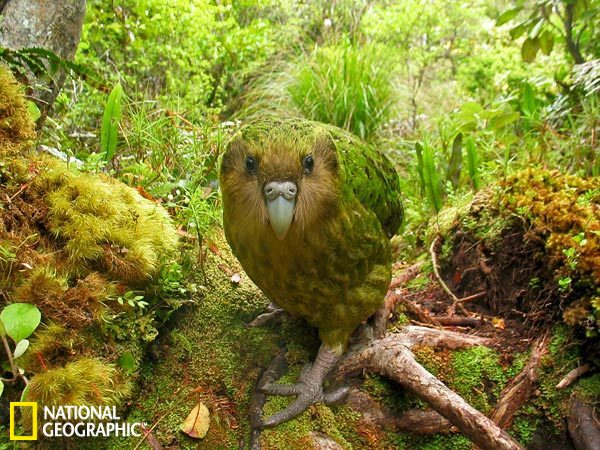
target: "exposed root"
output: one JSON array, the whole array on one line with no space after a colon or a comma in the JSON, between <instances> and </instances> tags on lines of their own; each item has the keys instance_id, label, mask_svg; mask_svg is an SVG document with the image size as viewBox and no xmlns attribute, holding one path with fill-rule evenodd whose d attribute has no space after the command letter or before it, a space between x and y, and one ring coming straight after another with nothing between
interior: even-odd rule
<instances>
[{"instance_id":1,"label":"exposed root","mask_svg":"<svg viewBox=\"0 0 600 450\"><path fill-rule=\"evenodd\" d=\"M504 429L508 428L512 423L515 414L528 400L533 392L538 379L538 375L537 371L541 361L542 356L547 353L548 336L544 335L535 342L532 348L528 362L524 369L506 386L500 395L499 401L491 415L492 420L499 426Z\"/></svg>"},{"instance_id":2,"label":"exposed root","mask_svg":"<svg viewBox=\"0 0 600 450\"><path fill-rule=\"evenodd\" d=\"M581 376L588 372L592 369L592 365L588 363L583 365L576 368L572 370L556 385L556 389L563 389L569 386Z\"/></svg>"},{"instance_id":3,"label":"exposed root","mask_svg":"<svg viewBox=\"0 0 600 450\"><path fill-rule=\"evenodd\" d=\"M399 333L395 333L376 341L365 347L349 352L340 366L340 374L348 375L365 369L386 376L425 401L434 409L453 424L468 438L483 449L522 449L523 447L491 420L473 407L417 363L410 349L417 344L440 348L456 349L476 345L484 345L489 343L488 339L442 330L410 326L405 328Z\"/></svg>"},{"instance_id":4,"label":"exposed root","mask_svg":"<svg viewBox=\"0 0 600 450\"><path fill-rule=\"evenodd\" d=\"M577 450L594 450L600 448L600 421L598 417L598 412L594 406L583 403L577 397L572 397L570 403L568 421L567 419L569 433Z\"/></svg>"},{"instance_id":5,"label":"exposed root","mask_svg":"<svg viewBox=\"0 0 600 450\"><path fill-rule=\"evenodd\" d=\"M398 429L420 434L428 434L447 433L456 430L448 420L434 410L411 410L406 412L399 418L397 423Z\"/></svg>"}]
</instances>

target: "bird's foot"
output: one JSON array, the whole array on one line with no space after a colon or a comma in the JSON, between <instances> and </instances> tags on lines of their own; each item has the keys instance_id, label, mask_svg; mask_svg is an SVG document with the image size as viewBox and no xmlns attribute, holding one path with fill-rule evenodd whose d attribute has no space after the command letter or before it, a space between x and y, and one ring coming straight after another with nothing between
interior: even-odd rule
<instances>
[{"instance_id":1,"label":"bird's foot","mask_svg":"<svg viewBox=\"0 0 600 450\"><path fill-rule=\"evenodd\" d=\"M246 325L249 328L258 327L263 326L270 322L279 322L289 314L284 310L271 303L270 303L268 307L266 312L259 315Z\"/></svg>"},{"instance_id":2,"label":"bird's foot","mask_svg":"<svg viewBox=\"0 0 600 450\"><path fill-rule=\"evenodd\" d=\"M262 386L259 386L259 390L268 395L289 396L297 396L296 400L286 408L262 421L260 425L263 428L273 427L281 423L288 421L302 413L311 405L318 402L329 404L337 402L344 398L348 391L347 387L339 388L327 393L323 392L323 381L326 376L337 363L341 357L335 351L323 345L320 349L314 364L307 364L303 369L297 384L288 385L284 384L268 383Z\"/></svg>"}]
</instances>

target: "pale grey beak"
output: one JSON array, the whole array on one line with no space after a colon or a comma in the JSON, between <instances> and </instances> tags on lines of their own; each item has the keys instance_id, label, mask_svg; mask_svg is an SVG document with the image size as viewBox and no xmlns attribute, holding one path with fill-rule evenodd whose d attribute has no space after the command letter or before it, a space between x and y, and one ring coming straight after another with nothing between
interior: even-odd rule
<instances>
[{"instance_id":1,"label":"pale grey beak","mask_svg":"<svg viewBox=\"0 0 600 450\"><path fill-rule=\"evenodd\" d=\"M295 208L297 192L298 190L296 184L290 181L273 181L266 184L263 190L264 195L266 200L266 204L270 223L276 235L280 240L284 238L293 220Z\"/></svg>"}]
</instances>

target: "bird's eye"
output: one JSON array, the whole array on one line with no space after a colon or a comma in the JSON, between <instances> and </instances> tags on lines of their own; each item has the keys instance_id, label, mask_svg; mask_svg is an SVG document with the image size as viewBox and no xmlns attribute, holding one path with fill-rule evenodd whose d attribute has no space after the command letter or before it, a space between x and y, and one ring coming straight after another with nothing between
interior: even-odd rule
<instances>
[{"instance_id":1,"label":"bird's eye","mask_svg":"<svg viewBox=\"0 0 600 450\"><path fill-rule=\"evenodd\" d=\"M255 159L251 156L247 156L246 160L245 161L245 165L246 171L250 174L255 175L256 173L257 167L257 163Z\"/></svg>"},{"instance_id":2,"label":"bird's eye","mask_svg":"<svg viewBox=\"0 0 600 450\"><path fill-rule=\"evenodd\" d=\"M314 166L314 159L312 155L308 155L303 158L302 164L305 173L308 174L312 173Z\"/></svg>"}]
</instances>

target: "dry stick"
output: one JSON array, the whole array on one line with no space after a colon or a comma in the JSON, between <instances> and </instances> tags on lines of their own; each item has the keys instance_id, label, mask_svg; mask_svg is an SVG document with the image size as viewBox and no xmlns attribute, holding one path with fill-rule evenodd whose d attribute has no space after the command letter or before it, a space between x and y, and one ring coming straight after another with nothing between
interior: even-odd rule
<instances>
[{"instance_id":1,"label":"dry stick","mask_svg":"<svg viewBox=\"0 0 600 450\"><path fill-rule=\"evenodd\" d=\"M563 389L569 386L581 376L591 370L592 368L591 364L587 363L583 365L576 368L572 370L556 385L556 389Z\"/></svg>"},{"instance_id":2,"label":"dry stick","mask_svg":"<svg viewBox=\"0 0 600 450\"><path fill-rule=\"evenodd\" d=\"M417 362L409 349L419 343L437 343L437 346L455 345L462 342L464 347L465 342L489 342L489 340L442 330L436 330L419 327L405 327L404 332L392 334L385 338L371 343L371 345L350 353L344 360L340 367L340 373L346 374L366 369L378 373L391 379L415 394L452 423L468 438L483 449L496 450L520 450L524 448L490 419L474 408L425 369Z\"/></svg>"},{"instance_id":3,"label":"dry stick","mask_svg":"<svg viewBox=\"0 0 600 450\"><path fill-rule=\"evenodd\" d=\"M467 316L469 315L468 311L464 307L456 296L448 287L443 280L439 272L437 257L435 250L435 248L438 244L440 237L439 234L433 241L431 245L429 250L432 262L434 274L440 286L452 300L453 304L450 308L452 315L456 306L458 305L461 312Z\"/></svg>"},{"instance_id":4,"label":"dry stick","mask_svg":"<svg viewBox=\"0 0 600 450\"><path fill-rule=\"evenodd\" d=\"M533 392L538 379L538 370L542 357L547 351L548 335L546 334L534 342L529 359L525 367L503 390L496 406L490 418L504 430L510 426L516 413L530 397Z\"/></svg>"}]
</instances>

